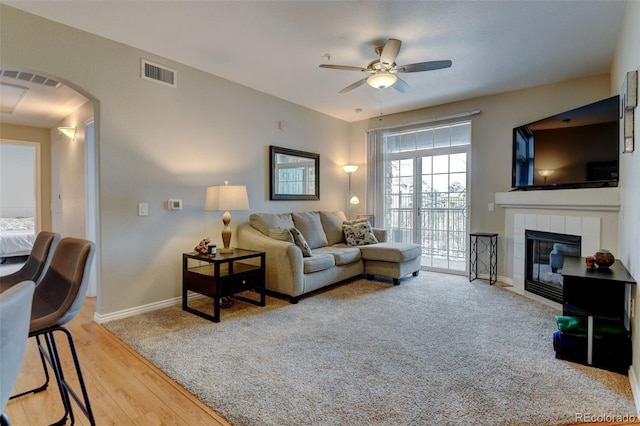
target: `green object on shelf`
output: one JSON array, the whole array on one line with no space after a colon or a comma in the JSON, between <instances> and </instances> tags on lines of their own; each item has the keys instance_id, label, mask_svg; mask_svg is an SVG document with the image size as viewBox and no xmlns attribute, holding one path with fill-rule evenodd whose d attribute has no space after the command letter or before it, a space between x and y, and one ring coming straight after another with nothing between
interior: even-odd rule
<instances>
[{"instance_id":1,"label":"green object on shelf","mask_svg":"<svg viewBox=\"0 0 640 426\"><path fill-rule=\"evenodd\" d=\"M556 322L558 330L564 333L579 336L587 336L587 317L563 316L556 316ZM594 338L597 339L604 337L626 336L629 332L621 325L617 322L599 319L595 318L594 321Z\"/></svg>"},{"instance_id":2,"label":"green object on shelf","mask_svg":"<svg viewBox=\"0 0 640 426\"><path fill-rule=\"evenodd\" d=\"M556 322L558 330L565 333L576 335L587 335L587 321L585 317L561 316L556 316Z\"/></svg>"}]
</instances>

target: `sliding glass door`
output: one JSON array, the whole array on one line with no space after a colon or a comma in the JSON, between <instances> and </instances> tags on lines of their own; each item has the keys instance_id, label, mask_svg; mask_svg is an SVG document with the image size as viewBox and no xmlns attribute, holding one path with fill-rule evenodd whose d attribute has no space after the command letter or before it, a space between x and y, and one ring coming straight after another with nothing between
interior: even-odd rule
<instances>
[{"instance_id":1,"label":"sliding glass door","mask_svg":"<svg viewBox=\"0 0 640 426\"><path fill-rule=\"evenodd\" d=\"M468 177L467 168L470 145L470 122L385 134L384 139L384 227L390 231L390 240L400 242L415 242L422 246L422 266L427 269L442 270L461 273L466 271L467 259L467 241Z\"/></svg>"}]
</instances>

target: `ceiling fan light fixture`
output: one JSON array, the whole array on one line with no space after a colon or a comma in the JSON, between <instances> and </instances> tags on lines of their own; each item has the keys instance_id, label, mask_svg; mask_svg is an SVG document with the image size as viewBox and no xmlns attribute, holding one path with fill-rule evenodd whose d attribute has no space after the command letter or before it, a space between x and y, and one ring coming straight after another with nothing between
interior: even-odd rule
<instances>
[{"instance_id":1,"label":"ceiling fan light fixture","mask_svg":"<svg viewBox=\"0 0 640 426\"><path fill-rule=\"evenodd\" d=\"M370 86L375 88L382 89L387 88L393 85L397 80L397 76L393 74L386 72L378 72L367 78L367 82Z\"/></svg>"}]
</instances>

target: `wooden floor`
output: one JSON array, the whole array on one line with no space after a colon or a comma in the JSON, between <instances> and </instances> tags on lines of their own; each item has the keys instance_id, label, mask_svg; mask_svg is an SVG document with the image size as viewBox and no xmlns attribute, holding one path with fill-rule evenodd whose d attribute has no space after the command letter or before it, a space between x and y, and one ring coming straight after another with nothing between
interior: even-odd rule
<instances>
[{"instance_id":1,"label":"wooden floor","mask_svg":"<svg viewBox=\"0 0 640 426\"><path fill-rule=\"evenodd\" d=\"M89 298L78 316L67 325L73 334L97 425L231 425L220 416L191 395L179 385L93 320L95 309L95 298ZM37 394L31 394L9 401L6 411L13 426L48 425L60 419L64 412L54 377L48 389ZM29 339L27 353L13 393L29 390L45 382L41 364L33 339ZM63 348L67 345L60 332L56 337L63 361L72 359ZM90 425L85 416L74 406L76 425ZM68 378L72 377L73 367L71 362L64 370Z\"/></svg>"},{"instance_id":2,"label":"wooden floor","mask_svg":"<svg viewBox=\"0 0 640 426\"><path fill-rule=\"evenodd\" d=\"M97 425L173 425L206 426L231 425L226 420L198 400L158 369L93 320L96 299L88 299L80 313L68 326L73 334L89 393ZM63 409L54 378L48 389L40 393L27 395L9 402L5 410L14 426L39 426L51 424L62 417ZM15 393L34 388L43 382L42 366L33 339L30 339L26 356L14 390ZM74 411L77 425L90 425L77 407ZM58 343L63 361L71 359L63 344ZM588 423L588 425L615 426L623 423ZM65 365L68 379L73 365Z\"/></svg>"}]
</instances>

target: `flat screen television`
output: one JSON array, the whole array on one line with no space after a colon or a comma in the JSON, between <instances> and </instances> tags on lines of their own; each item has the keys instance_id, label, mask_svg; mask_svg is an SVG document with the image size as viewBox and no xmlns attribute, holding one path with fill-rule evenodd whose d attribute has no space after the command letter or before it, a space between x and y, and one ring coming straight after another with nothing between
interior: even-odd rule
<instances>
[{"instance_id":1,"label":"flat screen television","mask_svg":"<svg viewBox=\"0 0 640 426\"><path fill-rule=\"evenodd\" d=\"M594 103L513 128L512 190L576 188L617 187L618 179L619 149L619 95Z\"/></svg>"}]
</instances>

